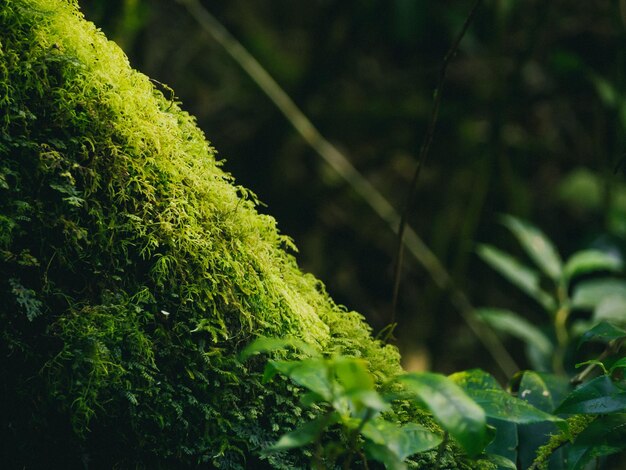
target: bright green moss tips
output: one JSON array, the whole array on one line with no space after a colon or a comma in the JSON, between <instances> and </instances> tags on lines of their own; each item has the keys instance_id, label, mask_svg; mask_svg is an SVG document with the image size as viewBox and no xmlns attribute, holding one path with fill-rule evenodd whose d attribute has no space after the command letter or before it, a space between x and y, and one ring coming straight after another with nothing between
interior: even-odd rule
<instances>
[{"instance_id":1,"label":"bright green moss tips","mask_svg":"<svg viewBox=\"0 0 626 470\"><path fill-rule=\"evenodd\" d=\"M74 0L3 0L0 4L0 299L1 405L5 467L25 467L77 466L93 461L104 467L194 467L201 464L223 468L306 467L306 454L260 456L259 451L305 418L297 402L298 391L284 380L262 385L257 360L241 365L236 354L257 335L298 338L325 352L338 352L364 358L380 382L400 372L397 350L374 341L362 318L335 305L317 279L301 273L290 251L293 243L278 232L273 218L256 213L254 195L234 184L190 115L155 88L149 78L133 70L121 50L81 16Z\"/></svg>"}]
</instances>

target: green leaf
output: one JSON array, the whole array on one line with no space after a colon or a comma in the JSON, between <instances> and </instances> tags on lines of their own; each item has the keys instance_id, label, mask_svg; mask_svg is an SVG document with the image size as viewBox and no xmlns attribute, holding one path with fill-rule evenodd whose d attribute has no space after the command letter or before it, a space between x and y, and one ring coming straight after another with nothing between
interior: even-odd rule
<instances>
[{"instance_id":1,"label":"green leaf","mask_svg":"<svg viewBox=\"0 0 626 470\"><path fill-rule=\"evenodd\" d=\"M538 302L548 311L554 310L556 304L553 298L540 287L540 277L537 272L520 263L517 259L507 254L492 246L483 244L478 246L477 252L482 259L512 283Z\"/></svg>"},{"instance_id":2,"label":"green leaf","mask_svg":"<svg viewBox=\"0 0 626 470\"><path fill-rule=\"evenodd\" d=\"M318 417L311 421L304 424L295 430L281 436L277 442L264 451L269 452L281 451L305 446L317 440L325 428L339 421L339 417L337 413L332 413L329 415L323 415Z\"/></svg>"},{"instance_id":3,"label":"green leaf","mask_svg":"<svg viewBox=\"0 0 626 470\"><path fill-rule=\"evenodd\" d=\"M616 385L609 376L601 375L582 385L569 394L554 413L563 414L604 414L622 412L626 411L626 390Z\"/></svg>"},{"instance_id":4,"label":"green leaf","mask_svg":"<svg viewBox=\"0 0 626 470\"><path fill-rule=\"evenodd\" d=\"M355 414L361 413L372 412L370 411L380 412L388 410L390 406L381 396L379 393L373 390L353 390L346 392L344 396L349 400Z\"/></svg>"},{"instance_id":5,"label":"green leaf","mask_svg":"<svg viewBox=\"0 0 626 470\"><path fill-rule=\"evenodd\" d=\"M342 384L346 391L358 390L362 391L369 390L374 390L374 378L368 370L365 361L360 359L345 357L339 357L333 360L334 367L337 378Z\"/></svg>"},{"instance_id":6,"label":"green leaf","mask_svg":"<svg viewBox=\"0 0 626 470\"><path fill-rule=\"evenodd\" d=\"M291 347L299 350L310 356L318 356L319 352L310 345L300 340L293 338L279 338L259 337L243 349L239 356L240 360L242 362L248 359L250 356L262 353L268 353L273 352Z\"/></svg>"},{"instance_id":7,"label":"green leaf","mask_svg":"<svg viewBox=\"0 0 626 470\"><path fill-rule=\"evenodd\" d=\"M519 398L527 402L539 410L549 413L553 412L555 406L554 403L551 392L542 377L534 371L526 371L523 375L519 385L518 394Z\"/></svg>"},{"instance_id":8,"label":"green leaf","mask_svg":"<svg viewBox=\"0 0 626 470\"><path fill-rule=\"evenodd\" d=\"M312 358L298 361L278 361L272 360L268 362L268 366L280 373L288 377L293 381L320 396L326 401L331 402L335 393L335 389L331 380L327 362L323 359Z\"/></svg>"},{"instance_id":9,"label":"green leaf","mask_svg":"<svg viewBox=\"0 0 626 470\"><path fill-rule=\"evenodd\" d=\"M526 402L512 396L503 390L491 376L482 370L474 370L451 374L450 379L461 386L472 399L483 408L485 413L488 417L521 424L527 424L545 421L562 422L561 419L538 409Z\"/></svg>"},{"instance_id":10,"label":"green leaf","mask_svg":"<svg viewBox=\"0 0 626 470\"><path fill-rule=\"evenodd\" d=\"M623 264L620 258L611 254L596 250L585 250L573 254L567 261L563 270L564 277L569 280L579 275L599 271L605 271L618 272L623 269Z\"/></svg>"},{"instance_id":11,"label":"green leaf","mask_svg":"<svg viewBox=\"0 0 626 470\"><path fill-rule=\"evenodd\" d=\"M495 329L502 332L507 333L525 342L531 347L536 349L543 355L550 355L553 350L553 346L549 339L534 325L515 313L505 309L485 308L476 309L477 316L485 322Z\"/></svg>"},{"instance_id":12,"label":"green leaf","mask_svg":"<svg viewBox=\"0 0 626 470\"><path fill-rule=\"evenodd\" d=\"M528 223L512 216L508 215L503 217L503 224L508 227L516 237L530 257L541 270L552 279L556 281L560 279L562 272L562 259L552 243L539 229Z\"/></svg>"},{"instance_id":13,"label":"green leaf","mask_svg":"<svg viewBox=\"0 0 626 470\"><path fill-rule=\"evenodd\" d=\"M363 436L375 444L384 446L396 456L401 461L411 455L431 449L439 445L442 441L442 436L436 434L422 426L414 423L409 423L401 426L381 419L364 424L362 431Z\"/></svg>"},{"instance_id":14,"label":"green leaf","mask_svg":"<svg viewBox=\"0 0 626 470\"><path fill-rule=\"evenodd\" d=\"M579 434L569 450L568 457L568 470L583 470L590 461L598 457L609 455L622 451L626 448L626 414L621 413L597 417L583 432Z\"/></svg>"},{"instance_id":15,"label":"green leaf","mask_svg":"<svg viewBox=\"0 0 626 470\"><path fill-rule=\"evenodd\" d=\"M472 369L470 370L454 373L449 376L451 380L462 388L468 393L472 391L490 389L501 390L501 387L495 378L488 373L480 369Z\"/></svg>"},{"instance_id":16,"label":"green leaf","mask_svg":"<svg viewBox=\"0 0 626 470\"><path fill-rule=\"evenodd\" d=\"M506 392L502 390L482 390L469 393L470 397L484 409L487 416L520 424L525 424L536 423L545 421L562 422L561 419L551 414L543 412L526 402L510 395Z\"/></svg>"},{"instance_id":17,"label":"green leaf","mask_svg":"<svg viewBox=\"0 0 626 470\"><path fill-rule=\"evenodd\" d=\"M626 299L626 282L619 279L603 278L601 279L593 279L586 281L582 281L575 286L572 298L572 307L583 309L594 309L604 300L613 295L620 295Z\"/></svg>"},{"instance_id":18,"label":"green leaf","mask_svg":"<svg viewBox=\"0 0 626 470\"><path fill-rule=\"evenodd\" d=\"M578 343L578 347L579 347L586 342L593 341L597 341L607 343L613 340L626 337L626 330L625 330L607 322L601 322L593 327L582 335Z\"/></svg>"},{"instance_id":19,"label":"green leaf","mask_svg":"<svg viewBox=\"0 0 626 470\"><path fill-rule=\"evenodd\" d=\"M490 417L488 420L489 425L495 427L495 437L486 449L486 454L493 454L504 457L513 461L517 461L519 442L517 428L518 430L518 425L508 421L498 420Z\"/></svg>"},{"instance_id":20,"label":"green leaf","mask_svg":"<svg viewBox=\"0 0 626 470\"><path fill-rule=\"evenodd\" d=\"M451 380L443 375L426 372L420 373L411 373L400 376L398 380L428 408L434 417L451 436L461 445L468 455L476 456L483 450L486 444L486 423L485 412L456 384Z\"/></svg>"},{"instance_id":21,"label":"green leaf","mask_svg":"<svg viewBox=\"0 0 626 470\"><path fill-rule=\"evenodd\" d=\"M520 444L518 448L518 462L522 468L529 468L536 457L537 449L546 443L550 435L558 433L558 430L553 422L547 421L537 423L520 425L518 428L518 435ZM554 409L554 402L552 393L543 377L537 373L532 371L526 371L521 376L518 386L517 396L522 400L542 411L548 413L552 413ZM562 455L554 455L551 460L559 459L562 460ZM560 450L555 451L559 454Z\"/></svg>"}]
</instances>

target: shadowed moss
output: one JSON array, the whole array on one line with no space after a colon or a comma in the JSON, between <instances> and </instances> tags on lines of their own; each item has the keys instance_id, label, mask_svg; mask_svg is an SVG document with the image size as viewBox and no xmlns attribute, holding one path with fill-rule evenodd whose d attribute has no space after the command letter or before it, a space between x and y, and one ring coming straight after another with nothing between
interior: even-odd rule
<instances>
[{"instance_id":1,"label":"shadowed moss","mask_svg":"<svg viewBox=\"0 0 626 470\"><path fill-rule=\"evenodd\" d=\"M201 464L223 468L290 468L306 465L306 454L259 456L258 451L310 415L298 406L298 389L279 379L268 385L260 383L260 362L239 363L236 353L257 335L297 337L327 353L341 353L364 358L381 383L401 371L397 350L373 340L361 316L334 304L319 281L297 269L292 241L278 232L274 218L257 213L255 196L234 182L191 117L153 85L149 78L131 69L123 52L80 15L75 2L59 0L4 0L0 5L0 320L4 463L28 466L52 465L109 467L192 467ZM397 418L404 421L418 414L397 409Z\"/></svg>"}]
</instances>

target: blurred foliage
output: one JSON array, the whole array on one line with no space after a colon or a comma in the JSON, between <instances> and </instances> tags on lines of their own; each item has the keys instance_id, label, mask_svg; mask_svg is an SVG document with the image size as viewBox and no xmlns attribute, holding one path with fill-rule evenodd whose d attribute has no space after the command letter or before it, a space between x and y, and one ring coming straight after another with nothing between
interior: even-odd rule
<instances>
[{"instance_id":1,"label":"blurred foliage","mask_svg":"<svg viewBox=\"0 0 626 470\"><path fill-rule=\"evenodd\" d=\"M535 322L535 305L523 294L512 296L507 284L475 256L476 239L520 253L510 236L494 222L501 213L511 213L540 225L565 255L590 247L621 252L626 234L626 186L622 177L626 112L624 29L617 1L599 0L593 2L485 0L448 71L438 128L410 221L477 304L504 306ZM296 239L301 266L323 279L334 298L365 314L377 330L385 326L389 316L395 236L306 145L274 107L217 44L211 41L178 3L167 0L79 0L89 19L94 21L130 55L133 66L176 89L184 107L195 116L240 183L256 192L280 222L281 230ZM469 10L471 1L381 0L319 0L308 2L254 0L204 3L271 73L328 139L345 151L355 165L401 210L429 114L441 60ZM398 341L407 362L429 364L441 372L479 366L491 369L491 363L442 292L438 291L420 266L406 262L399 314ZM515 356L523 363L523 348Z\"/></svg>"}]
</instances>

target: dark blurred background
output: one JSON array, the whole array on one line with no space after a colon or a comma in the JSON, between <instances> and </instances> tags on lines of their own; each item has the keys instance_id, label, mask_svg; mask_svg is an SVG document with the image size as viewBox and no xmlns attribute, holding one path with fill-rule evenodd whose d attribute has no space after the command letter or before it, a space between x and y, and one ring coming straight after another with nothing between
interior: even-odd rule
<instances>
[{"instance_id":1,"label":"dark blurred background","mask_svg":"<svg viewBox=\"0 0 626 470\"><path fill-rule=\"evenodd\" d=\"M497 219L503 212L519 216L542 228L565 256L580 248L602 245L621 250L626 233L626 188L621 170L626 149L623 130L626 123L625 36L617 0L484 0L448 71L439 120L428 162L421 176L410 222L475 304L510 308L539 323L544 318L538 307L483 263L475 254L476 242L489 242L521 256L521 250ZM253 190L268 207L260 208L276 217L282 230L297 242L301 267L321 278L336 301L364 314L377 333L389 322L396 240L389 228L352 189L325 164L236 63L202 29L182 4L172 0L79 0L86 15L125 50L135 68L173 88L186 110L193 114L239 183ZM460 0L203 0L203 5L257 58L331 143L335 144L400 212L404 206L419 150L427 125L443 56L461 27L474 1ZM492 359L465 326L446 293L438 289L422 266L406 255L395 336L408 368L431 368L444 373L477 366L496 372ZM524 354L512 339L506 343L522 366Z\"/></svg>"}]
</instances>

